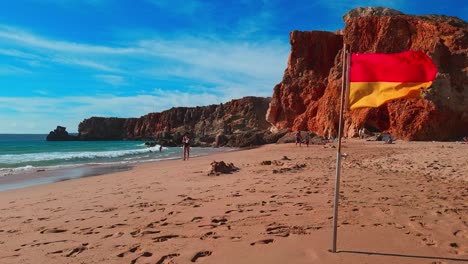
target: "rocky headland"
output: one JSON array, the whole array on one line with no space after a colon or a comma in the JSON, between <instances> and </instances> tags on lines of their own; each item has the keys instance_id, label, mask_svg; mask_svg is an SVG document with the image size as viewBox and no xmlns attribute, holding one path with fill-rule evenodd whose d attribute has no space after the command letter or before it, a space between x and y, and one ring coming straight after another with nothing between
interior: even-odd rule
<instances>
[{"instance_id":1,"label":"rocky headland","mask_svg":"<svg viewBox=\"0 0 468 264\"><path fill-rule=\"evenodd\" d=\"M429 91L425 93L423 99L405 99L393 101L376 108L359 109L345 112L344 137L355 137L359 128L364 127L373 132L388 132L401 139L408 140L455 140L468 135L468 61L467 57L468 47L468 24L463 20L453 17L431 15L427 16L406 15L396 10L385 8L357 8L344 15L345 28L338 32L312 31L308 32L294 31L290 33L291 51L283 79L275 88L266 119L278 129L289 128L296 130L308 130L327 137L337 136L342 69L341 52L344 43L349 44L351 53L394 53L409 50L417 50L425 52L432 58L438 69L437 77Z\"/></svg>"},{"instance_id":2,"label":"rocky headland","mask_svg":"<svg viewBox=\"0 0 468 264\"><path fill-rule=\"evenodd\" d=\"M80 140L153 140L160 144L167 146L175 146L180 144L183 134L189 132L192 138L192 144L196 146L220 146L243 147L276 142L279 137L285 133L272 133L268 130L270 125L264 118L269 105L271 98L253 97L245 97L240 99L233 100L224 104L195 107L175 107L159 113L150 113L138 118L115 118L93 117L86 119L80 123L78 128Z\"/></svg>"}]
</instances>

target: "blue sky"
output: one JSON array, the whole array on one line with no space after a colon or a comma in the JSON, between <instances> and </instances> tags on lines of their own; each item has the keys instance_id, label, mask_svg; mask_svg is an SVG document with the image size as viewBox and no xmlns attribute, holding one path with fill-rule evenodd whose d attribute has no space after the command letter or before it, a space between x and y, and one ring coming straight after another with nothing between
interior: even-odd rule
<instances>
[{"instance_id":1,"label":"blue sky","mask_svg":"<svg viewBox=\"0 0 468 264\"><path fill-rule=\"evenodd\" d=\"M324 30L333 31L343 28L342 15L352 8L362 6L384 6L394 8L408 14L443 14L467 19L468 9L464 1L380 0L355 1L349 0L334 1L328 0L306 1L280 0L247 1L153 0L16 0L0 2L0 133L47 133L58 125L66 126L70 132L76 132L79 122L91 116L137 117L151 112L164 110L176 106L192 106L219 103L249 95L260 96L271 96L275 84L281 81L289 52L289 32L293 30Z\"/></svg>"}]
</instances>

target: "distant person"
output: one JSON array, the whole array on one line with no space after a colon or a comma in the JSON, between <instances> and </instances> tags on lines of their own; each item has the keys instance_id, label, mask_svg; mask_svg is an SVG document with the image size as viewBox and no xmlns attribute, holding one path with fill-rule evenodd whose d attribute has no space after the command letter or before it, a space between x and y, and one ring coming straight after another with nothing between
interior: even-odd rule
<instances>
[{"instance_id":1,"label":"distant person","mask_svg":"<svg viewBox=\"0 0 468 264\"><path fill-rule=\"evenodd\" d=\"M297 131L295 134L295 140L296 146L299 144L300 147L302 143L302 137L300 131Z\"/></svg>"},{"instance_id":2,"label":"distant person","mask_svg":"<svg viewBox=\"0 0 468 264\"><path fill-rule=\"evenodd\" d=\"M383 141L384 139L385 144L393 144L394 140L393 136L392 135L388 133L389 134L387 134L383 136Z\"/></svg>"},{"instance_id":3,"label":"distant person","mask_svg":"<svg viewBox=\"0 0 468 264\"><path fill-rule=\"evenodd\" d=\"M183 146L183 150L184 154L183 155L183 159L184 161L189 159L190 149L190 142L189 133L185 133L184 137L182 139Z\"/></svg>"},{"instance_id":4,"label":"distant person","mask_svg":"<svg viewBox=\"0 0 468 264\"><path fill-rule=\"evenodd\" d=\"M466 136L464 137L463 138L462 144L468 144L468 137Z\"/></svg>"},{"instance_id":5,"label":"distant person","mask_svg":"<svg viewBox=\"0 0 468 264\"><path fill-rule=\"evenodd\" d=\"M310 141L310 136L308 132L307 131L305 138L305 143L308 148Z\"/></svg>"},{"instance_id":6,"label":"distant person","mask_svg":"<svg viewBox=\"0 0 468 264\"><path fill-rule=\"evenodd\" d=\"M162 145L160 145L159 150L161 153L163 149Z\"/></svg>"}]
</instances>

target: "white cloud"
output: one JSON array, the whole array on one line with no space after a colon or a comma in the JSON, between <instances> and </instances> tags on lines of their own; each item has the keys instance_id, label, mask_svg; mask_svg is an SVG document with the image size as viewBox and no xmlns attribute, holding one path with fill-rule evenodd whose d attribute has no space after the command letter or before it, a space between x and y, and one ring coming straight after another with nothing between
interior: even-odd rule
<instances>
[{"instance_id":1,"label":"white cloud","mask_svg":"<svg viewBox=\"0 0 468 264\"><path fill-rule=\"evenodd\" d=\"M70 58L62 57L55 57L57 58L52 58L50 61L59 63L69 65L81 66L84 67L101 71L110 72L121 72L123 71L119 69L105 64L101 63L88 59L84 59L69 57Z\"/></svg>"},{"instance_id":2,"label":"white cloud","mask_svg":"<svg viewBox=\"0 0 468 264\"><path fill-rule=\"evenodd\" d=\"M273 10L269 9L263 9L253 16L245 17L239 19L237 24L236 31L237 35L241 37L261 33L266 30L272 28L270 27L274 24L272 20L276 19L274 13L273 15Z\"/></svg>"},{"instance_id":3,"label":"white cloud","mask_svg":"<svg viewBox=\"0 0 468 264\"><path fill-rule=\"evenodd\" d=\"M256 41L229 41L210 36L202 36L196 37L183 35L170 38L155 37L148 39L139 40L126 46L118 47L85 44L47 39L15 28L0 25L0 39L29 50L28 52L20 51L0 50L0 52L7 53L11 56L35 58L40 58L44 61L78 66L108 72L140 71L144 72L162 63L170 64L172 67L195 68L201 67L208 74L221 71L256 78L272 78L279 80L285 65L289 48L285 43L275 39ZM143 64L135 66L127 63L131 59L143 60ZM117 68L111 64L120 64L128 69Z\"/></svg>"},{"instance_id":4,"label":"white cloud","mask_svg":"<svg viewBox=\"0 0 468 264\"><path fill-rule=\"evenodd\" d=\"M10 65L6 65L0 64L0 75L21 75L28 74L33 73L27 69Z\"/></svg>"},{"instance_id":5,"label":"white cloud","mask_svg":"<svg viewBox=\"0 0 468 264\"><path fill-rule=\"evenodd\" d=\"M27 32L22 29L0 24L0 39L8 40L15 43L20 46L27 48L38 48L51 51L80 53L89 54L127 54L137 52L130 48L124 48L93 45L72 42L49 39Z\"/></svg>"},{"instance_id":6,"label":"white cloud","mask_svg":"<svg viewBox=\"0 0 468 264\"><path fill-rule=\"evenodd\" d=\"M45 90L35 90L32 92L40 95L45 96L49 94L49 92Z\"/></svg>"},{"instance_id":7,"label":"white cloud","mask_svg":"<svg viewBox=\"0 0 468 264\"><path fill-rule=\"evenodd\" d=\"M0 133L23 132L47 133L57 125L67 126L70 132L76 132L79 121L92 116L138 117L149 112L166 110L174 106L191 106L216 104L249 95L260 96L271 96L274 85L280 81L287 62L289 47L288 43L275 39L234 40L208 35L193 36L185 35L174 35L166 38L154 33L148 34L146 38L129 41L124 45L117 46L93 45L53 39L37 35L18 28L0 25L0 54L21 60L37 61L36 66L55 66L66 65L89 69L89 79L109 84L113 90L102 89L113 94L88 96L54 98L42 96L23 98L0 97L0 120L12 120L10 113L14 112L15 119L20 120L15 128L1 126ZM125 90L125 94L137 93L133 86L134 80L144 79L147 84L150 79L152 87L160 87L149 93L131 96L115 96ZM27 70L7 65L3 67L4 74L17 73L28 73ZM179 80L186 85L176 88L168 87L167 83ZM144 91L150 91L151 87L135 87ZM74 76L67 76L67 81L73 81ZM63 89L67 89L67 83L63 83ZM30 87L36 91L45 89ZM0 75L3 68L0 64Z\"/></svg>"},{"instance_id":8,"label":"white cloud","mask_svg":"<svg viewBox=\"0 0 468 264\"><path fill-rule=\"evenodd\" d=\"M19 50L11 49L4 49L0 48L0 55L8 56L13 57L25 59L38 59L38 56L33 54L24 52Z\"/></svg>"},{"instance_id":9,"label":"white cloud","mask_svg":"<svg viewBox=\"0 0 468 264\"><path fill-rule=\"evenodd\" d=\"M222 40L208 37L196 38L188 36L183 36L176 39L170 40L161 39L143 40L139 42L139 46L148 54L165 58L180 62L197 68L199 67L206 70L212 70L235 73L253 77L264 78L281 78L277 73L282 73L286 65L287 57L290 47L275 39L259 42L235 41L229 42Z\"/></svg>"},{"instance_id":10,"label":"white cloud","mask_svg":"<svg viewBox=\"0 0 468 264\"><path fill-rule=\"evenodd\" d=\"M126 80L123 76L115 75L106 75L98 74L100 75L95 75L95 78L101 81L109 84L113 86L123 86L128 84Z\"/></svg>"}]
</instances>

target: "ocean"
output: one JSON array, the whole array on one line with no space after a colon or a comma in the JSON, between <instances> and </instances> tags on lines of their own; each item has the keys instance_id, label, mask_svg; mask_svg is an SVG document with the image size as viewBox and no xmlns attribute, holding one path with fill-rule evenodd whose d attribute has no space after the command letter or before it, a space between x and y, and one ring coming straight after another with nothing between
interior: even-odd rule
<instances>
[{"instance_id":1,"label":"ocean","mask_svg":"<svg viewBox=\"0 0 468 264\"><path fill-rule=\"evenodd\" d=\"M47 135L41 134L0 134L0 191L34 185L112 172L130 169L132 165L143 162L177 159L182 158L182 149L178 147L163 147L161 152L159 146L151 147L144 146L145 141L45 141ZM229 150L221 148L196 148L191 148L191 157L199 156Z\"/></svg>"}]
</instances>

